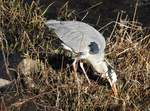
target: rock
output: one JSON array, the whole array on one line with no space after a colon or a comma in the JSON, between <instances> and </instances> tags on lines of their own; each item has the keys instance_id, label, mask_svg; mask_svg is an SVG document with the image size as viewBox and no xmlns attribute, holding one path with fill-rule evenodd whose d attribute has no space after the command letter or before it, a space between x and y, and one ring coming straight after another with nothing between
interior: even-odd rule
<instances>
[{"instance_id":1,"label":"rock","mask_svg":"<svg viewBox=\"0 0 150 111\"><path fill-rule=\"evenodd\" d=\"M0 88L2 87L6 87L4 86L11 84L11 81L4 79L0 78Z\"/></svg>"},{"instance_id":2,"label":"rock","mask_svg":"<svg viewBox=\"0 0 150 111\"><path fill-rule=\"evenodd\" d=\"M18 73L18 77L23 79L25 87L31 88L35 88L36 86L35 80L36 82L37 80L35 79L40 79L37 77L44 76L42 75L38 75L43 73L40 72L43 72L45 68L45 67L44 63L37 59L35 60L29 57L28 57L26 58L25 58L18 64L17 69Z\"/></svg>"},{"instance_id":3,"label":"rock","mask_svg":"<svg viewBox=\"0 0 150 111\"><path fill-rule=\"evenodd\" d=\"M41 72L39 71L44 70L44 65L41 61L37 60L34 60L30 58L26 58L24 59L19 63L18 68L19 73L20 73L26 76L36 73Z\"/></svg>"}]
</instances>

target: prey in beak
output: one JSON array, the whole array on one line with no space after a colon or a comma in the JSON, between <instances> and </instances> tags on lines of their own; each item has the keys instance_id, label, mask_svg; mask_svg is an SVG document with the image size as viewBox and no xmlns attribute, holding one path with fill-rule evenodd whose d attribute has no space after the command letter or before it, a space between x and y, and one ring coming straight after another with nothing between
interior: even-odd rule
<instances>
[{"instance_id":1,"label":"prey in beak","mask_svg":"<svg viewBox=\"0 0 150 111\"><path fill-rule=\"evenodd\" d=\"M111 86L113 92L116 97L118 94L117 88L116 85L117 80L117 76L114 70L110 64L106 61L105 60L107 67L107 73L106 71L105 75Z\"/></svg>"}]
</instances>

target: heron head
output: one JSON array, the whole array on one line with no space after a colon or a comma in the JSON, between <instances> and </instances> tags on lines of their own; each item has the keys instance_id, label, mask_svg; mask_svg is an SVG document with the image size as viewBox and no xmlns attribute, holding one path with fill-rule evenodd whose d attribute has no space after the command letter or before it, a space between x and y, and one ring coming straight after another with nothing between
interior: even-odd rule
<instances>
[{"instance_id":1,"label":"heron head","mask_svg":"<svg viewBox=\"0 0 150 111\"><path fill-rule=\"evenodd\" d=\"M100 62L92 66L94 66L94 67L98 73L102 74L102 77L107 77L111 80L108 81L111 81L113 83L117 81L117 77L114 69L107 61L104 60Z\"/></svg>"},{"instance_id":2,"label":"heron head","mask_svg":"<svg viewBox=\"0 0 150 111\"><path fill-rule=\"evenodd\" d=\"M117 95L117 91L116 86L117 76L113 67L105 60L104 60L100 62L94 66L94 67L98 73L102 74L103 79L104 78L107 78L110 84L115 95Z\"/></svg>"}]
</instances>

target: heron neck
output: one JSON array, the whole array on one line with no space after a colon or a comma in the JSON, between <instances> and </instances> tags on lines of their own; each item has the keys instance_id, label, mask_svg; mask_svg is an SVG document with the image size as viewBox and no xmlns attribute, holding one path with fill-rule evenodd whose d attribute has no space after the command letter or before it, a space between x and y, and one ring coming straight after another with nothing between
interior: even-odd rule
<instances>
[{"instance_id":1,"label":"heron neck","mask_svg":"<svg viewBox=\"0 0 150 111\"><path fill-rule=\"evenodd\" d=\"M103 61L104 63L104 54L98 54L90 56L89 55L88 59L93 66L101 64Z\"/></svg>"}]
</instances>

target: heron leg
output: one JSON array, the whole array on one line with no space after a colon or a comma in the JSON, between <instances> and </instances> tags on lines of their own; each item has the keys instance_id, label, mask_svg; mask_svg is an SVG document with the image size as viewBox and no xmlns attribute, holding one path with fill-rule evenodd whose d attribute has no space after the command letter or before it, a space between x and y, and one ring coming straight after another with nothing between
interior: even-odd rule
<instances>
[{"instance_id":1,"label":"heron leg","mask_svg":"<svg viewBox=\"0 0 150 111\"><path fill-rule=\"evenodd\" d=\"M73 79L77 81L79 84L79 80L77 74L77 65L78 59L76 57L73 63L73 71L74 69Z\"/></svg>"},{"instance_id":2,"label":"heron leg","mask_svg":"<svg viewBox=\"0 0 150 111\"><path fill-rule=\"evenodd\" d=\"M83 62L80 61L80 66L82 70L85 75L86 79L87 79L89 84L91 84L91 83L88 77L83 65Z\"/></svg>"}]
</instances>

